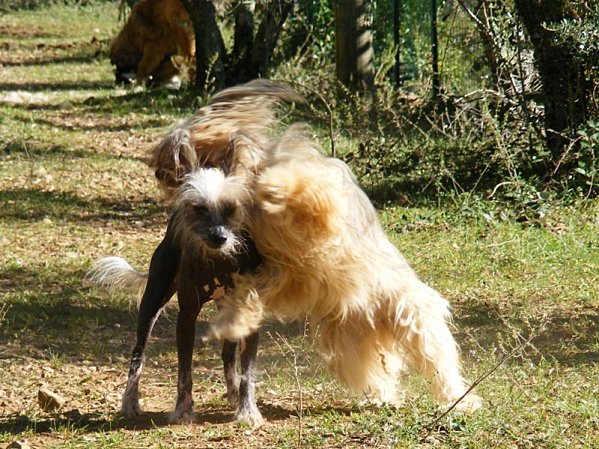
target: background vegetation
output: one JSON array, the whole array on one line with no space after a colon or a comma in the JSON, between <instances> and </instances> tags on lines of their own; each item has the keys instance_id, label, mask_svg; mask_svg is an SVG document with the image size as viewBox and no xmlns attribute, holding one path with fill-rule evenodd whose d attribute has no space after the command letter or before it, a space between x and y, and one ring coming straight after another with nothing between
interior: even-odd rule
<instances>
[{"instance_id":1,"label":"background vegetation","mask_svg":"<svg viewBox=\"0 0 599 449\"><path fill-rule=\"evenodd\" d=\"M264 331L261 348L258 396L267 424L259 430L238 429L222 396L224 389L217 345L197 345L194 370L197 423L190 426L167 426L167 412L174 405L176 385L175 304L159 321L150 346L142 387L145 416L128 420L116 416L135 332L134 297L111 297L84 284L82 278L96 257L120 254L142 269L163 234L167 216L146 163L148 149L174 121L190 115L210 94L192 89L177 91L115 88L106 50L121 24L116 2L0 1L0 355L0 447L24 440L33 448L230 447L446 447L590 448L598 444L599 256L595 161L599 131L594 114L570 136L560 171L538 167L553 159L547 145L534 49L509 2L482 2L497 14L487 15L494 42L503 50L493 66L477 24L460 2L439 4L440 96L433 102L431 92L428 22L422 2L406 2L400 49L402 87L394 87L392 39L386 2L371 3L376 94L370 103L340 85L335 78L334 7L326 2L300 2L288 18L270 62L269 76L292 83L308 100L308 106L298 106L283 119L309 121L324 150L348 161L379 208L385 229L423 278L450 298L468 379L482 379L478 389L486 404L475 416L450 415L437 420L443 411L431 401L421 378L408 381L409 395L403 408L370 408L341 389L323 370L302 323L287 326L271 323ZM594 32L582 18L551 25L570 46L584 38L592 54ZM62 410L50 414L38 408L36 394L42 384L63 395L67 401ZM597 66L585 66L595 81ZM222 19L223 36L230 21Z\"/></svg>"}]
</instances>

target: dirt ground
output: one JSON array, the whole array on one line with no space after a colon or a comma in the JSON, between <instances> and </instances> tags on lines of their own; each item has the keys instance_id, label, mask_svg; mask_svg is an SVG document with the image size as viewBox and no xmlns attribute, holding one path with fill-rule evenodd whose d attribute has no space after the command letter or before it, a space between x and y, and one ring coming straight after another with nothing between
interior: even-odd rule
<instances>
[{"instance_id":1,"label":"dirt ground","mask_svg":"<svg viewBox=\"0 0 599 449\"><path fill-rule=\"evenodd\" d=\"M401 247L424 275L434 279L451 299L467 377L472 380L494 370L478 387L486 407L473 417L452 414L435 422L444 409L432 401L422 378L406 381L411 394L401 408L368 406L329 378L303 323L288 325L272 323L263 329L260 349L257 396L266 423L256 430L238 426L223 395L225 389L218 344L197 342L194 357L195 424L169 425L176 394L177 359L174 340L177 309L174 303L156 323L141 384L143 415L126 419L117 415L126 380L129 355L135 339L136 295L110 295L85 284L84 277L96 257L119 254L143 270L164 232L168 214L147 163L149 149L175 121L191 114L199 102L189 93L125 89L114 86L112 69L106 56L107 43L118 27L116 4L89 5L0 15L0 448L372 448L376 447L467 448L591 448L598 440L597 338L596 239L590 230L599 225L591 207L562 213L553 229L498 225L447 219L444 211L410 211L391 204L381 215ZM57 411L43 411L37 396L42 387L61 395L65 402ZM498 368L496 362L523 344L530 335L539 337ZM402 226L415 215L412 228ZM214 312L209 306L201 319Z\"/></svg>"}]
</instances>

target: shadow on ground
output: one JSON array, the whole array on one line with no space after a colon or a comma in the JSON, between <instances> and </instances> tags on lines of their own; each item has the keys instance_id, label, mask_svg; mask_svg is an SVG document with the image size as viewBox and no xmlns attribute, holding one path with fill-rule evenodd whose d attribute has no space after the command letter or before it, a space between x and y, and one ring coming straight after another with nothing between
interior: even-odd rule
<instances>
[{"instance_id":1,"label":"shadow on ground","mask_svg":"<svg viewBox=\"0 0 599 449\"><path fill-rule=\"evenodd\" d=\"M133 221L152 220L158 217L166 223L164 206L153 199L128 200L108 199L97 196L92 199L82 198L71 192L49 191L34 189L16 189L0 191L0 203L4 204L0 211L0 219L9 220L18 220L33 223L45 218L49 218L60 222L79 223L112 220L122 220Z\"/></svg>"},{"instance_id":2,"label":"shadow on ground","mask_svg":"<svg viewBox=\"0 0 599 449\"><path fill-rule=\"evenodd\" d=\"M52 64L89 64L93 63L99 59L99 55L100 49L98 48L91 53L82 52L78 54L49 57L40 57L31 59L27 59L23 61L16 61L8 59L0 59L0 65L7 67L17 67L24 66L22 67L44 66Z\"/></svg>"},{"instance_id":3,"label":"shadow on ground","mask_svg":"<svg viewBox=\"0 0 599 449\"><path fill-rule=\"evenodd\" d=\"M89 90L94 90L111 88L113 86L111 81L101 81L53 82L21 83L14 82L0 83L0 92L3 91L7 92L12 91L26 91L30 92L45 91L66 91Z\"/></svg>"},{"instance_id":4,"label":"shadow on ground","mask_svg":"<svg viewBox=\"0 0 599 449\"><path fill-rule=\"evenodd\" d=\"M98 413L91 413L81 414L79 410L73 409L50 417L35 421L25 415L20 414L6 415L0 422L0 434L8 434L17 435L27 431L37 434L47 433L55 429L63 427L88 433L127 430L143 431L172 425L169 412L143 412L140 416L129 418L122 417L115 413L107 417ZM225 424L234 422L234 413L227 405L196 405L195 410L194 422L191 426L210 424ZM263 416L267 422L275 422L285 420L292 416L297 416L297 411L293 408L284 407L280 405L258 401L258 406ZM335 407L326 406L306 409L303 413L312 416L326 415L332 413L348 416L359 408Z\"/></svg>"},{"instance_id":5,"label":"shadow on ground","mask_svg":"<svg viewBox=\"0 0 599 449\"><path fill-rule=\"evenodd\" d=\"M530 344L523 347L517 358L519 360L525 359L537 362L544 360L553 360L567 366L573 366L581 364L591 364L599 362L599 313L591 308L581 310L559 311L541 317L527 316L525 320L511 317L507 318L503 317L495 310L484 303L474 303L460 306L460 310L455 312L455 321L459 340L468 340L473 337L476 342L476 348L470 343L471 349L494 351L498 346L504 349L513 349L531 338ZM462 334L465 329L470 331L469 337Z\"/></svg>"}]
</instances>

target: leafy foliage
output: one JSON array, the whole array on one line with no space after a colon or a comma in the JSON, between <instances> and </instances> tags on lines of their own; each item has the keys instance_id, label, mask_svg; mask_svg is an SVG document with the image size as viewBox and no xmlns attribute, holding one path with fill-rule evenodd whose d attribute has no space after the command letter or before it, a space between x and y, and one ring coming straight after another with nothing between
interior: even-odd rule
<instances>
[{"instance_id":1,"label":"leafy foliage","mask_svg":"<svg viewBox=\"0 0 599 449\"><path fill-rule=\"evenodd\" d=\"M313 40L287 59L281 57L275 77L296 82L316 105L328 104L330 112L318 106L312 108L307 119L332 140L339 140L337 147L346 147L339 155L349 161L363 183L386 198L400 196L399 191L412 195L473 192L489 195L498 184L500 195L512 188L511 197L521 190L518 186L527 185L534 192L554 192L563 197L596 195L595 156L590 137L579 134L572 137L562 159L555 161L549 172L545 168L552 157L545 144L544 111L540 102L542 91L533 49L512 2L487 1L476 3L467 1L442 2L439 10L440 62L442 94L438 102L430 101L430 5L426 2L402 2L400 42L399 47L403 84L398 90L389 75L394 62L392 3L374 1L372 5L373 25L377 74L377 95L372 115L369 105L356 98L346 102L339 98L348 96L332 77L334 56L332 43L320 27L311 31ZM568 41L573 53L578 45L585 61L599 60L587 57L597 48L594 13L590 9L585 20L570 20L561 25L558 34ZM316 20L322 25L331 20L330 11L321 5L310 10L299 8L293 16L297 24ZM598 111L590 110L591 121L579 129L593 129ZM587 67L592 75L599 69L596 63ZM562 167L567 167L566 174L553 177Z\"/></svg>"},{"instance_id":2,"label":"leafy foliage","mask_svg":"<svg viewBox=\"0 0 599 449\"><path fill-rule=\"evenodd\" d=\"M118 26L115 3L82 7L60 6L8 13L0 17L0 56L3 62L0 96L0 410L0 445L57 448L217 448L430 447L483 449L494 447L589 448L597 441L598 316L599 252L597 237L599 202L578 200L589 190L572 191L572 201L562 201L570 187L549 189L523 173L544 151L532 122L523 122L518 102L496 94L447 92L439 105L430 101L424 87L395 90L381 74L374 118L360 99L342 100L332 75L331 40L305 46L280 61L276 77L291 81L309 100L292 111L293 119L309 121L324 149L348 160L376 200L384 228L421 277L450 299L467 375L472 380L492 372L478 387L486 406L475 416L451 415L435 422L442 410L428 398L426 381L415 379L405 386L411 393L402 407L366 407L329 378L303 325L270 324L261 337L258 395L267 423L260 430L240 429L231 423L233 413L221 395L225 391L218 345L195 343L194 394L197 422L188 426L169 426L167 409L174 404L177 379L175 339L176 311L169 307L155 325L142 383L145 415L125 420L116 414L121 398L136 322L135 298L123 295L112 297L81 282L93 259L107 254L122 255L143 270L161 237L169 214L158 199L152 172L145 163L148 147L161 138L168 127L206 102L192 91L116 89L106 53L88 43L95 37L104 47ZM68 399L65 410L48 415L37 406L36 391L44 383ZM598 125L596 119L578 130L580 147L597 154ZM586 187L590 172L588 163L575 173ZM326 39L327 27L320 25L310 32L316 40ZM514 356L491 372L500 360L512 352Z\"/></svg>"}]
</instances>

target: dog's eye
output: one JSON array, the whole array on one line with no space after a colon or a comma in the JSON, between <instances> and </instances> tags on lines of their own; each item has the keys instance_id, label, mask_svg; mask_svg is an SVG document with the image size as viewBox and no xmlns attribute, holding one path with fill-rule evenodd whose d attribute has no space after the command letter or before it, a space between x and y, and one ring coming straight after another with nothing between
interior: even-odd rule
<instances>
[{"instance_id":1,"label":"dog's eye","mask_svg":"<svg viewBox=\"0 0 599 449\"><path fill-rule=\"evenodd\" d=\"M205 205L194 205L193 208L194 212L199 215L202 216L204 216L209 215L209 211L207 206Z\"/></svg>"},{"instance_id":2,"label":"dog's eye","mask_svg":"<svg viewBox=\"0 0 599 449\"><path fill-rule=\"evenodd\" d=\"M234 204L227 204L225 205L224 205L221 212L223 217L228 218L232 216L235 213L236 207Z\"/></svg>"}]
</instances>

